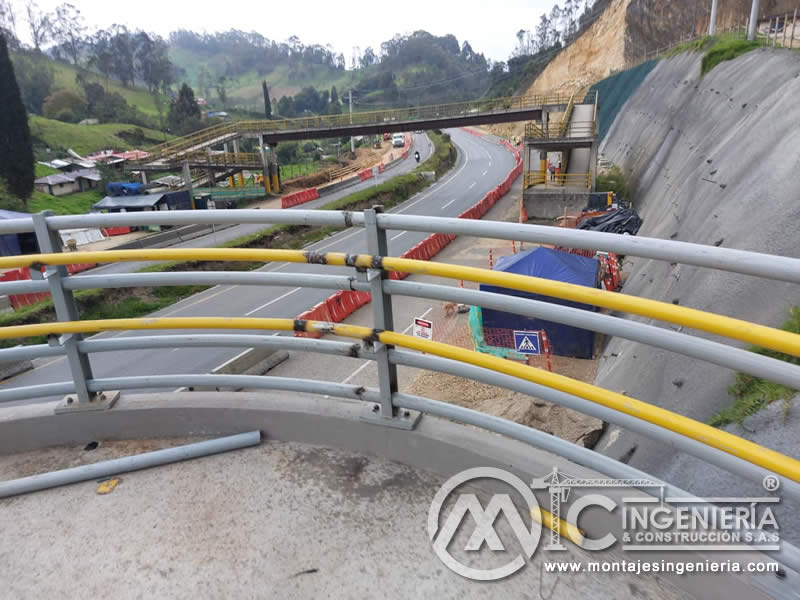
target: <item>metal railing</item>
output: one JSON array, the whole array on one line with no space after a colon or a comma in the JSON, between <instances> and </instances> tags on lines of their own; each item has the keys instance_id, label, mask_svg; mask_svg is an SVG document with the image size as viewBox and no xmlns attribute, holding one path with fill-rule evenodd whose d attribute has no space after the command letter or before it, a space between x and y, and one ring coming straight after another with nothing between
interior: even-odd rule
<instances>
[{"instance_id":1,"label":"metal railing","mask_svg":"<svg viewBox=\"0 0 800 600\"><path fill-rule=\"evenodd\" d=\"M560 173L552 174L546 171L529 171L524 173L523 186L525 188L540 186L549 187L570 188L582 188L591 189L591 173Z\"/></svg>"},{"instance_id":2,"label":"metal railing","mask_svg":"<svg viewBox=\"0 0 800 600\"><path fill-rule=\"evenodd\" d=\"M541 124L534 122L527 123L525 127L525 137L532 139L562 139L567 141L571 138L586 138L595 136L595 121L576 121L571 123L565 120L549 121L545 129Z\"/></svg>"},{"instance_id":3,"label":"metal railing","mask_svg":"<svg viewBox=\"0 0 800 600\"><path fill-rule=\"evenodd\" d=\"M315 116L277 120L258 120L240 121L222 124L179 138L174 139L149 149L150 156L147 161L157 160L195 148L216 140L221 143L227 139L243 134L266 134L274 132L307 130L311 131L356 125L392 123L399 121L408 121L411 128L416 120L470 116L535 108L542 106L558 106L568 104L572 97L564 94L509 97L416 107L363 112L356 112L351 114Z\"/></svg>"},{"instance_id":4,"label":"metal railing","mask_svg":"<svg viewBox=\"0 0 800 600\"><path fill-rule=\"evenodd\" d=\"M406 365L458 375L529 394L592 415L671 446L759 484L766 475L779 477L784 497L800 501L800 461L657 406L658 397L643 401L560 375L481 353L395 333L391 307L391 296L421 297L469 304L570 325L632 340L800 389L800 366L688 333L604 314L514 296L413 281L391 281L390 273L414 273L487 284L559 298L641 316L800 356L800 335L678 305L549 280L470 267L388 256L387 230L435 232L595 249L800 284L800 259L688 243L550 227L461 219L383 214L373 209L358 213L298 210L180 211L65 216L33 215L33 219L12 219L0 223L0 235L34 231L43 254L0 258L0 268L46 266L35 281L0 282L0 294L51 292L58 322L0 327L0 339L47 335L49 343L0 349L0 361L59 356L68 358L72 381L0 389L0 402L64 394L75 395L60 411L102 409L104 389L125 390L169 386L229 386L316 393L365 401L365 421L405 429L414 428L409 409L459 420L514 437L614 477L650 477L632 467L550 435L494 417L397 392L397 365ZM221 285L286 286L371 292L373 327L293 319L207 317L81 321L72 293L84 289L174 285ZM125 350L208 346L281 348L370 359L378 364L378 388L271 376L219 375L185 375L94 377L87 357L91 353ZM191 224L279 223L365 228L368 255L294 250L214 249L173 249L62 253L58 231L67 228ZM163 272L67 277L65 265L72 263L140 261L268 261L352 268L352 274L265 272ZM107 331L154 331L183 329L224 332L84 339L83 334ZM354 342L244 334L236 330L331 333ZM786 543L777 556L785 564L800 568L800 554ZM667 483L668 495L687 495Z\"/></svg>"}]
</instances>

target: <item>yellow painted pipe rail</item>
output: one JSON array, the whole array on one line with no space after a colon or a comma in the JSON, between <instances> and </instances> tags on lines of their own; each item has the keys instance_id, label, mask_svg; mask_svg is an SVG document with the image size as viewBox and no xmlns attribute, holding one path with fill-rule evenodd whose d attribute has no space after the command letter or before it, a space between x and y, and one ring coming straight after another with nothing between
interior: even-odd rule
<instances>
[{"instance_id":1,"label":"yellow painted pipe rail","mask_svg":"<svg viewBox=\"0 0 800 600\"><path fill-rule=\"evenodd\" d=\"M171 317L165 318L118 319L43 323L0 328L0 339L56 334L79 333L95 333L112 330L207 329L270 330L319 332L364 340L374 340L390 345L415 350L485 368L577 396L685 436L796 481L800 482L800 461L708 425L630 397L560 375L497 357L389 331L382 331L355 325L273 318L215 317Z\"/></svg>"},{"instance_id":2,"label":"yellow painted pipe rail","mask_svg":"<svg viewBox=\"0 0 800 600\"><path fill-rule=\"evenodd\" d=\"M734 318L644 298L546 279L450 264L392 257L374 257L370 255L350 255L336 252L320 253L299 250L218 248L214 249L188 249L152 249L62 253L0 257L0 268L28 267L44 264L56 265L132 261L193 261L212 260L235 261L271 261L382 268L389 271L413 273L481 283L530 292L643 316L684 326L800 357L800 335Z\"/></svg>"}]
</instances>

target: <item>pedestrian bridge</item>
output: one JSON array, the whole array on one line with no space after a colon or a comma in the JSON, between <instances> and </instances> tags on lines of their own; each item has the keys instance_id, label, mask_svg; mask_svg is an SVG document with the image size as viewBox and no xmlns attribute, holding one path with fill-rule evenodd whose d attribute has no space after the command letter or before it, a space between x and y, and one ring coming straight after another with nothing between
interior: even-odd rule
<instances>
[{"instance_id":1,"label":"pedestrian bridge","mask_svg":"<svg viewBox=\"0 0 800 600\"><path fill-rule=\"evenodd\" d=\"M618 501L630 493L674 511L673 498L692 498L692 493L609 457L535 429L475 411L398 391L397 366L408 366L468 378L560 404L634 431L727 471L732 478L760 483L771 477L779 483L783 503L800 502L800 461L658 406L658 398L636 398L513 361L400 333L392 319L392 297L419 297L496 309L597 331L686 355L715 367L732 369L800 389L800 366L741 349L728 339L800 357L800 334L652 299L485 269L387 255L387 230L425 231L435 235L464 235L614 252L799 284L800 259L681 242L514 223L385 214L373 209L362 212L295 210L179 211L68 216L41 216L0 222L0 234L35 232L42 254L0 258L1 268L44 267L41 279L0 283L0 294L51 292L58 319L54 322L0 327L0 340L19 340L46 335L47 342L0 349L0 361L67 356L72 380L0 390L0 402L15 402L0 410L0 456L86 441L223 435L258 430L271 439L382 458L446 478L470 467L491 465L508 469L528 483L554 470L591 479L610 477L628 482L629 487L603 491ZM369 326L309 319L217 317L80 320L73 296L78 290L115 287L230 284L252 286L300 286L369 295L372 319ZM356 254L277 249L168 249L62 253L57 234L61 228L240 223L245 222L365 229L369 253ZM378 386L367 387L329 381L235 374L137 375L136 365L112 378L94 378L88 358L93 353L143 349L153 352L211 346L281 349L367 359L377 364ZM658 554L666 562L686 560L778 561L780 572L762 575L662 576L677 591L675 596L735 598L790 598L797 590L800 553L785 540L778 549L743 548L733 554L701 548ZM247 261L319 265L320 273L203 271L67 276L66 264L139 261ZM542 493L533 521L560 533L579 560L589 560L590 541L621 534L619 518L603 510L577 524L550 512L547 493ZM415 274L480 283L574 301L679 327L673 328L513 296L414 281ZM52 479L34 477L0 482L0 498L52 486ZM354 535L360 525L326 522L327 534L305 548L284 537L284 544L300 557L323 539ZM298 459L284 477L302 477L306 471L322 479L313 451L297 450ZM135 506L170 514L169 501L160 507L156 484L146 496L137 495ZM353 573L341 588L375 591L375 581ZM249 392L140 392L176 388L247 388ZM392 574L378 577L394 591L411 591L414 584ZM63 548L49 519L37 523L48 528L47 543ZM465 582L445 569L439 591L449 587L444 577L453 575L459 590ZM122 332L116 336L84 340L85 333ZM393 571L393 556L383 555L367 561L383 560L387 571ZM570 503L593 491L573 488ZM285 392L282 398L260 396L257 390ZM38 398L64 394L62 402L37 402ZM252 474L243 471L238 485L247 487ZM270 489L270 503L282 504L276 490ZM415 567L399 556L403 573ZM625 553L622 558L644 559L643 553ZM714 339L691 334L691 330L715 335ZM281 520L290 532L291 514ZM316 395L314 400L296 397L299 393ZM202 498L205 486L190 490ZM235 543L222 554L239 552ZM607 588L596 595L615 597ZM22 536L19 545L37 542ZM206 516L213 522L222 509Z\"/></svg>"},{"instance_id":2,"label":"pedestrian bridge","mask_svg":"<svg viewBox=\"0 0 800 600\"><path fill-rule=\"evenodd\" d=\"M153 163L163 166L189 158L197 161L196 153L215 146L220 146L243 137L258 138L262 143L272 145L282 141L405 132L413 130L438 129L528 120L541 119L542 111L564 112L572 96L553 94L499 98L456 103L334 115L328 115L276 120L250 120L225 123L174 139L149 149L149 157L143 161L144 166Z\"/></svg>"}]
</instances>

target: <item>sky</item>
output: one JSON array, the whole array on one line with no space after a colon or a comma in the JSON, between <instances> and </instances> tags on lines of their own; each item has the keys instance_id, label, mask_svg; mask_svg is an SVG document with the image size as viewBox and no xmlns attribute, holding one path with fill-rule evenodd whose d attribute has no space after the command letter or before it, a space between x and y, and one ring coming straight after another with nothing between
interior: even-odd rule
<instances>
[{"instance_id":1,"label":"sky","mask_svg":"<svg viewBox=\"0 0 800 600\"><path fill-rule=\"evenodd\" d=\"M420 0L388 1L349 0L345 3L326 0L279 1L227 0L221 3L178 0L138 0L134 2L110 2L106 0L71 0L80 11L91 29L105 28L115 23L125 24L129 29L141 29L164 36L177 29L212 32L233 29L258 32L269 39L280 42L295 34L305 44L331 45L336 53L343 53L349 66L355 45L362 51L370 45L378 54L381 42L391 38L397 33L404 34L423 29L435 35L454 34L461 45L466 39L476 52L481 52L492 61L506 61L516 45L516 33L521 29L533 30L542 13L548 12L556 0L466 0L442 2ZM25 0L11 0L17 18L17 34L25 43L30 41L25 18ZM64 2L56 0L37 0L41 9L51 11Z\"/></svg>"}]
</instances>

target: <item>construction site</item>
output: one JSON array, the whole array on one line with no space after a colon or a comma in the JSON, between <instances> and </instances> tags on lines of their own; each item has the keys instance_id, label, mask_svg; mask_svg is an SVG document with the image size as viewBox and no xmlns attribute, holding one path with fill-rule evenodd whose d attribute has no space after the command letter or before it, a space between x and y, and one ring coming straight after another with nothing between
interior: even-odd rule
<instances>
[{"instance_id":1,"label":"construction site","mask_svg":"<svg viewBox=\"0 0 800 600\"><path fill-rule=\"evenodd\" d=\"M289 119L226 122L158 144L135 162L146 188L147 173L180 172L175 188L155 195L123 186L88 215L12 214L0 222L3 245L1 291L21 317L0 327L0 530L0 580L13 598L71 597L112 589L123 597L458 597L790 599L800 586L800 422L796 408L800 383L798 192L800 113L800 30L795 7L782 0L713 0L700 12L659 0L603 0L524 90L512 97ZM378 137L345 165L286 178L275 151L287 141L352 136ZM176 302L142 316L119 316L92 308L90 289L119 303L151 301L165 288L186 289ZM261 199L240 209L231 198L257 186Z\"/></svg>"}]
</instances>

